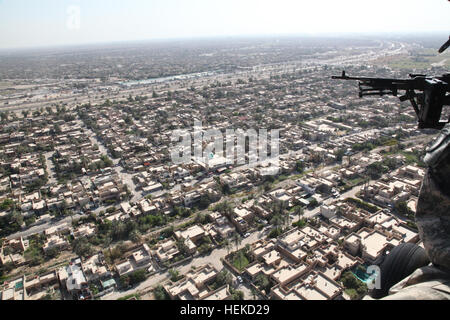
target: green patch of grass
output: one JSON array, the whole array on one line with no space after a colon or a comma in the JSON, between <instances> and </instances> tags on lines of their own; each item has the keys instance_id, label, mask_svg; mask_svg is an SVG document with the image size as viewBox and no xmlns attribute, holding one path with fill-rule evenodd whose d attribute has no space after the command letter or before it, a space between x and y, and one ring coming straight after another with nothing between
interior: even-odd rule
<instances>
[{"instance_id":1,"label":"green patch of grass","mask_svg":"<svg viewBox=\"0 0 450 320\"><path fill-rule=\"evenodd\" d=\"M422 49L408 55L400 55L389 58L387 64L394 69L406 70L410 71L416 69L427 69L431 67L435 63L439 63L445 60L447 61L443 62L443 67L450 67L450 55L448 52L441 55L437 55L436 52L430 49Z\"/></svg>"},{"instance_id":2,"label":"green patch of grass","mask_svg":"<svg viewBox=\"0 0 450 320\"><path fill-rule=\"evenodd\" d=\"M411 221L407 221L408 228L409 227L413 229L418 230L417 225L413 222Z\"/></svg>"},{"instance_id":3,"label":"green patch of grass","mask_svg":"<svg viewBox=\"0 0 450 320\"><path fill-rule=\"evenodd\" d=\"M374 213L378 211L379 209L378 207L370 204L366 202L362 201L358 199L352 198L348 198L344 200L347 202L352 203L358 207L367 211L371 213Z\"/></svg>"},{"instance_id":4,"label":"green patch of grass","mask_svg":"<svg viewBox=\"0 0 450 320\"><path fill-rule=\"evenodd\" d=\"M386 159L393 156L394 155L401 155L405 157L405 161L407 165L411 165L416 164L420 167L426 167L425 163L423 162L421 158L417 153L401 151L399 150L394 150L396 151L387 152L382 155Z\"/></svg>"},{"instance_id":5,"label":"green patch of grass","mask_svg":"<svg viewBox=\"0 0 450 320\"><path fill-rule=\"evenodd\" d=\"M248 259L244 256L237 256L233 261L233 266L240 271L242 271L246 268L249 263Z\"/></svg>"},{"instance_id":6,"label":"green patch of grass","mask_svg":"<svg viewBox=\"0 0 450 320\"><path fill-rule=\"evenodd\" d=\"M359 185L363 183L364 183L365 180L362 178L354 178L356 179L349 180L348 179L347 184L352 187Z\"/></svg>"},{"instance_id":7,"label":"green patch of grass","mask_svg":"<svg viewBox=\"0 0 450 320\"><path fill-rule=\"evenodd\" d=\"M299 179L307 175L308 174L313 172L313 170L309 170L305 171L302 173L294 175L289 176L289 178L294 180Z\"/></svg>"},{"instance_id":8,"label":"green patch of grass","mask_svg":"<svg viewBox=\"0 0 450 320\"><path fill-rule=\"evenodd\" d=\"M382 146L393 146L398 145L398 140L394 139L390 139L388 140L382 144L384 145Z\"/></svg>"},{"instance_id":9,"label":"green patch of grass","mask_svg":"<svg viewBox=\"0 0 450 320\"><path fill-rule=\"evenodd\" d=\"M10 278L12 277L5 275L1 276L0 277L0 284L2 284Z\"/></svg>"},{"instance_id":10,"label":"green patch of grass","mask_svg":"<svg viewBox=\"0 0 450 320\"><path fill-rule=\"evenodd\" d=\"M292 226L296 227L300 229L301 229L307 225L307 223L306 219L301 219L296 222L292 223Z\"/></svg>"},{"instance_id":11,"label":"green patch of grass","mask_svg":"<svg viewBox=\"0 0 450 320\"><path fill-rule=\"evenodd\" d=\"M414 153L406 152L402 151L401 153L405 158L407 164L416 164L421 167L426 167L425 163L422 160L418 155Z\"/></svg>"},{"instance_id":12,"label":"green patch of grass","mask_svg":"<svg viewBox=\"0 0 450 320\"><path fill-rule=\"evenodd\" d=\"M135 299L140 300L140 295L138 294L132 294L116 299L119 300L129 300L133 298L137 298Z\"/></svg>"}]
</instances>

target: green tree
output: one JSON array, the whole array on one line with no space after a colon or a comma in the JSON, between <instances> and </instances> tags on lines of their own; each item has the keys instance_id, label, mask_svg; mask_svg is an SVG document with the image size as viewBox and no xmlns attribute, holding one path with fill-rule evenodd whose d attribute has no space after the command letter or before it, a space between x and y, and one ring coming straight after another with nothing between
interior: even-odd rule
<instances>
[{"instance_id":1,"label":"green tree","mask_svg":"<svg viewBox=\"0 0 450 320\"><path fill-rule=\"evenodd\" d=\"M4 200L3 201L0 205L0 210L4 210L5 211L9 210L15 206L15 202L12 200L8 198Z\"/></svg>"},{"instance_id":2,"label":"green tree","mask_svg":"<svg viewBox=\"0 0 450 320\"><path fill-rule=\"evenodd\" d=\"M318 206L318 201L314 198L310 201L309 206L312 208L314 208Z\"/></svg>"},{"instance_id":3,"label":"green tree","mask_svg":"<svg viewBox=\"0 0 450 320\"><path fill-rule=\"evenodd\" d=\"M50 249L45 252L45 256L48 260L56 258L60 253L60 250L57 248L52 248Z\"/></svg>"},{"instance_id":4,"label":"green tree","mask_svg":"<svg viewBox=\"0 0 450 320\"><path fill-rule=\"evenodd\" d=\"M270 281L268 277L264 274L259 274L255 279L255 283L257 287L261 290L266 290L270 285Z\"/></svg>"},{"instance_id":5,"label":"green tree","mask_svg":"<svg viewBox=\"0 0 450 320\"><path fill-rule=\"evenodd\" d=\"M242 291L236 290L231 296L231 300L244 300L244 293Z\"/></svg>"},{"instance_id":6,"label":"green tree","mask_svg":"<svg viewBox=\"0 0 450 320\"><path fill-rule=\"evenodd\" d=\"M284 220L282 216L280 215L282 214L275 214L270 221L271 224L277 228L283 224L283 220Z\"/></svg>"},{"instance_id":7,"label":"green tree","mask_svg":"<svg viewBox=\"0 0 450 320\"><path fill-rule=\"evenodd\" d=\"M179 271L175 269L170 269L169 272L170 280L173 282L175 282L179 280Z\"/></svg>"},{"instance_id":8,"label":"green tree","mask_svg":"<svg viewBox=\"0 0 450 320\"><path fill-rule=\"evenodd\" d=\"M395 210L400 214L406 216L408 216L412 214L411 210L408 207L407 203L404 201L399 201L395 203Z\"/></svg>"},{"instance_id":9,"label":"green tree","mask_svg":"<svg viewBox=\"0 0 450 320\"><path fill-rule=\"evenodd\" d=\"M195 223L198 224L205 224L207 223L207 219L206 215L199 212L196 215L195 219Z\"/></svg>"},{"instance_id":10,"label":"green tree","mask_svg":"<svg viewBox=\"0 0 450 320\"><path fill-rule=\"evenodd\" d=\"M361 297L365 294L367 293L367 285L365 284L361 281L356 278L351 272L347 271L347 272L343 274L340 280L344 287L345 287L346 291L351 297L353 300Z\"/></svg>"},{"instance_id":11,"label":"green tree","mask_svg":"<svg viewBox=\"0 0 450 320\"><path fill-rule=\"evenodd\" d=\"M8 113L6 112L1 112L0 114L2 124L3 123L5 122L8 121Z\"/></svg>"},{"instance_id":12,"label":"green tree","mask_svg":"<svg viewBox=\"0 0 450 320\"><path fill-rule=\"evenodd\" d=\"M230 251L232 247L232 246L231 242L227 239L226 238L223 242L224 245L227 250L227 254L229 255Z\"/></svg>"},{"instance_id":13,"label":"green tree","mask_svg":"<svg viewBox=\"0 0 450 320\"><path fill-rule=\"evenodd\" d=\"M44 261L44 259L42 253L42 249L39 247L33 244L25 251L24 255L26 260L29 261L31 266L41 265Z\"/></svg>"},{"instance_id":14,"label":"green tree","mask_svg":"<svg viewBox=\"0 0 450 320\"><path fill-rule=\"evenodd\" d=\"M236 232L234 232L233 236L233 240L235 244L236 248L236 250L238 250L239 246L242 242L242 237Z\"/></svg>"},{"instance_id":15,"label":"green tree","mask_svg":"<svg viewBox=\"0 0 450 320\"><path fill-rule=\"evenodd\" d=\"M75 239L72 243L73 251L74 252L79 256L84 258L87 257L91 256L93 253L93 249L91 244L90 244L86 238L82 237L82 238Z\"/></svg>"},{"instance_id":16,"label":"green tree","mask_svg":"<svg viewBox=\"0 0 450 320\"><path fill-rule=\"evenodd\" d=\"M130 284L133 285L134 285L143 281L146 279L146 270L144 269L140 269L142 270L138 270L130 274Z\"/></svg>"},{"instance_id":17,"label":"green tree","mask_svg":"<svg viewBox=\"0 0 450 320\"><path fill-rule=\"evenodd\" d=\"M13 262L7 262L4 264L0 265L0 278L5 275L12 271L15 267Z\"/></svg>"},{"instance_id":18,"label":"green tree","mask_svg":"<svg viewBox=\"0 0 450 320\"><path fill-rule=\"evenodd\" d=\"M185 256L189 255L189 249L186 243L187 239L181 238L177 240L176 244L179 251L183 256Z\"/></svg>"},{"instance_id":19,"label":"green tree","mask_svg":"<svg viewBox=\"0 0 450 320\"><path fill-rule=\"evenodd\" d=\"M169 300L169 297L164 288L160 285L158 285L153 291L155 299L158 300Z\"/></svg>"},{"instance_id":20,"label":"green tree","mask_svg":"<svg viewBox=\"0 0 450 320\"><path fill-rule=\"evenodd\" d=\"M336 158L337 163L338 162L342 162L343 157L345 154L345 150L343 149L338 149L334 154Z\"/></svg>"},{"instance_id":21,"label":"green tree","mask_svg":"<svg viewBox=\"0 0 450 320\"><path fill-rule=\"evenodd\" d=\"M294 214L300 216L300 217L304 215L304 210L301 206L298 206L294 207Z\"/></svg>"},{"instance_id":22,"label":"green tree","mask_svg":"<svg viewBox=\"0 0 450 320\"><path fill-rule=\"evenodd\" d=\"M302 161L297 161L296 164L295 169L299 174L300 172L300 174L304 172L304 162Z\"/></svg>"},{"instance_id":23,"label":"green tree","mask_svg":"<svg viewBox=\"0 0 450 320\"><path fill-rule=\"evenodd\" d=\"M202 195L199 201L198 205L201 210L208 208L211 203L211 201L208 195Z\"/></svg>"},{"instance_id":24,"label":"green tree","mask_svg":"<svg viewBox=\"0 0 450 320\"><path fill-rule=\"evenodd\" d=\"M230 285L232 282L232 275L226 269L222 269L217 275L214 283L212 286L214 290L219 288L227 284Z\"/></svg>"},{"instance_id":25,"label":"green tree","mask_svg":"<svg viewBox=\"0 0 450 320\"><path fill-rule=\"evenodd\" d=\"M120 278L119 283L120 281L120 286L123 288L128 288L130 285L130 279L128 275L122 275Z\"/></svg>"},{"instance_id":26,"label":"green tree","mask_svg":"<svg viewBox=\"0 0 450 320\"><path fill-rule=\"evenodd\" d=\"M282 229L280 228L273 228L269 234L268 237L271 238L276 238L282 234Z\"/></svg>"},{"instance_id":27,"label":"green tree","mask_svg":"<svg viewBox=\"0 0 450 320\"><path fill-rule=\"evenodd\" d=\"M140 243L142 238L142 237L139 231L137 230L132 230L130 234L130 240L134 243Z\"/></svg>"},{"instance_id":28,"label":"green tree","mask_svg":"<svg viewBox=\"0 0 450 320\"><path fill-rule=\"evenodd\" d=\"M224 201L224 202L218 204L214 207L214 211L217 211L223 215L225 215L227 216L232 214L233 210L232 206L231 205L228 201Z\"/></svg>"},{"instance_id":29,"label":"green tree","mask_svg":"<svg viewBox=\"0 0 450 320\"><path fill-rule=\"evenodd\" d=\"M254 301L255 299L256 301L256 297L258 297L258 293L256 289L253 287L251 287L251 293Z\"/></svg>"},{"instance_id":30,"label":"green tree","mask_svg":"<svg viewBox=\"0 0 450 320\"><path fill-rule=\"evenodd\" d=\"M244 260L247 260L245 255L243 251L241 249L238 253L238 257L237 258L238 260L239 270L242 270L242 264Z\"/></svg>"}]
</instances>

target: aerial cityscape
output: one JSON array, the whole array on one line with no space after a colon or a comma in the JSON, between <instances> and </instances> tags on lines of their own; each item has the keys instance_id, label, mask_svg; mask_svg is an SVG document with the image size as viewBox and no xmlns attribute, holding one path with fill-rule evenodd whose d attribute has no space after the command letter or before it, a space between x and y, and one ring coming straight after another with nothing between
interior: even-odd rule
<instances>
[{"instance_id":1,"label":"aerial cityscape","mask_svg":"<svg viewBox=\"0 0 450 320\"><path fill-rule=\"evenodd\" d=\"M374 77L407 79L410 74L443 75L450 69L450 52L436 54L447 33L421 35L275 35L139 41L25 49L0 49L0 300L363 300L373 285L370 268L402 242L422 245L414 214L427 167L423 160L427 146L439 133L434 129L419 130L414 109L390 95L357 98L357 83L330 79L345 70L347 74ZM243 137L240 149L239 137L226 135L226 130L254 131L260 136L255 140ZM213 144L207 132L217 132L226 148ZM265 129L272 144L262 146L261 130ZM235 161L235 152L243 151L241 161ZM186 161L174 161L174 156L183 154ZM269 155L266 161L260 160L264 150ZM450 113L445 109L441 118L448 118ZM197 143L196 134L204 138Z\"/></svg>"}]
</instances>

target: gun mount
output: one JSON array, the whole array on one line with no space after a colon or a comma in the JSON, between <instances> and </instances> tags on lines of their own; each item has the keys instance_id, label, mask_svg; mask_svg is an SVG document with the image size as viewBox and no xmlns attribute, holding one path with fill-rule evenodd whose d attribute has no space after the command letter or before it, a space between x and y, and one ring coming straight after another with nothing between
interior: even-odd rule
<instances>
[{"instance_id":1,"label":"gun mount","mask_svg":"<svg viewBox=\"0 0 450 320\"><path fill-rule=\"evenodd\" d=\"M401 91L403 92L399 99L403 102L409 99L418 117L418 126L420 129L431 128L441 130L449 120L441 120L443 106L449 106L450 104L450 74L446 74L440 77L429 77L419 74L410 74L410 79L371 78L369 77L348 77L344 70L341 76L332 76L332 79L345 80L354 80L359 81L359 97L370 96L380 96L389 95L398 96Z\"/></svg>"}]
</instances>

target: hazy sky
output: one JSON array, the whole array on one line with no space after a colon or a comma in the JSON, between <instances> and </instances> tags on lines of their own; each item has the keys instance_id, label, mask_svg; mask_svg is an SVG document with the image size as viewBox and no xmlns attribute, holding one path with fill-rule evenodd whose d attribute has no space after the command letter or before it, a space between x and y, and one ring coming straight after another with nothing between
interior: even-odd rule
<instances>
[{"instance_id":1,"label":"hazy sky","mask_svg":"<svg viewBox=\"0 0 450 320\"><path fill-rule=\"evenodd\" d=\"M151 0L0 0L0 48L26 47L153 39L220 36L286 34L340 32L418 32L441 31L450 32L450 2L445 0L381 0L375 1L353 0Z\"/></svg>"}]
</instances>

